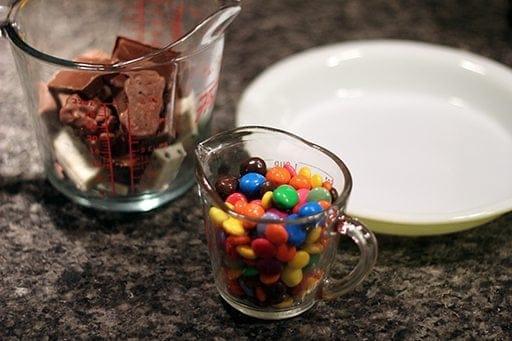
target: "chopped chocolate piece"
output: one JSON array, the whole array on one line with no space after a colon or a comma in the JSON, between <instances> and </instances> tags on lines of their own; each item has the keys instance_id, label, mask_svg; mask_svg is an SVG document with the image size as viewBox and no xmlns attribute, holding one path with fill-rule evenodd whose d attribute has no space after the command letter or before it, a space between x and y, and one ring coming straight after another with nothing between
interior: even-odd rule
<instances>
[{"instance_id":1,"label":"chopped chocolate piece","mask_svg":"<svg viewBox=\"0 0 512 341\"><path fill-rule=\"evenodd\" d=\"M151 157L151 160L145 170L140 183L143 188L150 189L162 189L167 187L176 177L181 167L181 165L187 154L181 143L177 143L168 147L155 149Z\"/></svg>"},{"instance_id":2,"label":"chopped chocolate piece","mask_svg":"<svg viewBox=\"0 0 512 341\"><path fill-rule=\"evenodd\" d=\"M107 106L96 100L85 101L75 93L67 98L65 105L60 109L60 121L64 124L79 129L83 129L87 133L93 134L97 132L100 127L113 128L113 125L116 118L111 115L111 111Z\"/></svg>"},{"instance_id":3,"label":"chopped chocolate piece","mask_svg":"<svg viewBox=\"0 0 512 341\"><path fill-rule=\"evenodd\" d=\"M128 61L145 56L160 49L156 47L144 44L140 42L124 37L118 36L112 54L112 59L120 61ZM172 51L164 51L166 52L156 55L150 59L148 64L154 63L159 65L152 67L147 68L157 72L169 83L175 69L172 61L179 55Z\"/></svg>"},{"instance_id":4,"label":"chopped chocolate piece","mask_svg":"<svg viewBox=\"0 0 512 341\"><path fill-rule=\"evenodd\" d=\"M58 104L50 92L47 86L43 81L39 85L39 103L38 111L43 122L47 128L50 133L57 133L61 126L59 119L58 109L59 105Z\"/></svg>"},{"instance_id":5,"label":"chopped chocolate piece","mask_svg":"<svg viewBox=\"0 0 512 341\"><path fill-rule=\"evenodd\" d=\"M102 73L98 72L88 71L60 70L49 83L48 87L54 92L75 93L79 93L87 98L92 98L103 89Z\"/></svg>"},{"instance_id":6,"label":"chopped chocolate piece","mask_svg":"<svg viewBox=\"0 0 512 341\"><path fill-rule=\"evenodd\" d=\"M128 101L128 105L127 109L119 113L119 119L124 128L131 136L140 137L146 137L155 135L160 125L160 116L163 106L163 94L165 86L165 80L155 72L150 70L144 70L136 72L129 72L129 78L125 84L125 91Z\"/></svg>"},{"instance_id":7,"label":"chopped chocolate piece","mask_svg":"<svg viewBox=\"0 0 512 341\"><path fill-rule=\"evenodd\" d=\"M121 73L117 74L114 77L110 78L108 82L114 87L119 88L123 88L125 83L128 78L129 77L125 74Z\"/></svg>"}]
</instances>

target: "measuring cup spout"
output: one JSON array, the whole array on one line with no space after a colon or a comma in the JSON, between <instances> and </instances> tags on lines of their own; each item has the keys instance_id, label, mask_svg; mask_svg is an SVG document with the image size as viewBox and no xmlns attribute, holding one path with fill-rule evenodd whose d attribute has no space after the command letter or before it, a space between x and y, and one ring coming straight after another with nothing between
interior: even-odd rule
<instances>
[{"instance_id":1,"label":"measuring cup spout","mask_svg":"<svg viewBox=\"0 0 512 341\"><path fill-rule=\"evenodd\" d=\"M223 3L216 12L207 17L184 36L161 49L160 53L171 51L180 55L185 54L193 53L198 50L209 45L222 35L226 29L240 12L241 8L240 1L236 0L222 2Z\"/></svg>"}]
</instances>

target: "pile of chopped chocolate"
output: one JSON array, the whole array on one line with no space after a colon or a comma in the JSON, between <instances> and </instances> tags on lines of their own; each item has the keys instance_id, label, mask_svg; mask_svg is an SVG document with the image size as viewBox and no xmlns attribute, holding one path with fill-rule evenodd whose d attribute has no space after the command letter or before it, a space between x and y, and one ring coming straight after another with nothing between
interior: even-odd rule
<instances>
[{"instance_id":1,"label":"pile of chopped chocolate","mask_svg":"<svg viewBox=\"0 0 512 341\"><path fill-rule=\"evenodd\" d=\"M52 147L55 157L55 168L62 179L70 179L79 190L86 191L93 189L112 195L126 195L166 188L177 175L187 153L185 148L197 134L195 97L178 73L187 71L185 67L179 70L176 63L152 63L148 67L110 72L107 65L142 57L159 49L124 37L119 37L111 54L96 50L87 52L77 57L76 62L99 64L106 64L105 71L92 71L67 69L58 71L48 84L40 84L39 112L53 141ZM171 52L167 52L158 58L170 60L177 56Z\"/></svg>"}]
</instances>

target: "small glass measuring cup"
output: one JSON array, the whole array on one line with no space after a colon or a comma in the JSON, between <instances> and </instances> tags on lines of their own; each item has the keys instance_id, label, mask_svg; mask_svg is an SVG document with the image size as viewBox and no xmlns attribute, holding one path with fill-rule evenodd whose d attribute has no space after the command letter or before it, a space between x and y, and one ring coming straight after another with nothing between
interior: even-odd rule
<instances>
[{"instance_id":1,"label":"small glass measuring cup","mask_svg":"<svg viewBox=\"0 0 512 341\"><path fill-rule=\"evenodd\" d=\"M100 209L122 211L147 211L179 196L193 184L194 145L209 134L209 125L217 88L224 42L224 31L240 10L240 2L235 0L153 0L64 2L55 0L24 0L14 2L13 6L0 6L0 33L9 40L28 104L28 109L34 120L36 138L49 180L57 189L78 203Z\"/></svg>"},{"instance_id":2,"label":"small glass measuring cup","mask_svg":"<svg viewBox=\"0 0 512 341\"><path fill-rule=\"evenodd\" d=\"M255 126L238 128L218 134L198 144L196 148L197 168L196 175L203 207L208 245L216 287L223 299L236 309L247 315L264 319L281 319L295 316L311 308L317 301L335 298L351 290L367 277L375 262L377 255L377 242L372 232L356 220L345 215L344 210L351 190L352 182L348 168L336 155L295 135L276 129ZM217 191L216 183L220 176L229 176L239 177L241 166L250 157L258 157L265 161L267 170L274 166L291 168L296 172L306 166L311 173L320 175L322 180L337 189L337 196L333 196L331 206L315 215L286 216L286 210L274 217L265 215L255 218L236 209L244 204L229 202L235 206L228 205ZM334 278L330 274L338 249L340 236L348 236L360 249L359 261L353 270L343 278ZM266 231L272 224L272 229L284 229L279 238L273 237ZM267 206L267 213L274 209Z\"/></svg>"}]
</instances>

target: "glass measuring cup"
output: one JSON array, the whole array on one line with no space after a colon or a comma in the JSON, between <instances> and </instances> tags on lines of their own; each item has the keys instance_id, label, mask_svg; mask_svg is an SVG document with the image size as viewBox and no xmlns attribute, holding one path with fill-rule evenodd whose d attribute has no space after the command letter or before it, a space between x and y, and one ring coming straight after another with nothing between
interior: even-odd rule
<instances>
[{"instance_id":1,"label":"glass measuring cup","mask_svg":"<svg viewBox=\"0 0 512 341\"><path fill-rule=\"evenodd\" d=\"M216 286L220 294L231 306L247 315L264 319L280 319L295 316L311 308L317 301L335 298L351 290L365 279L375 263L377 255L377 242L372 232L356 220L346 216L344 212L352 185L349 170L337 156L323 148L281 130L256 126L238 128L214 136L198 144L196 148L197 168L196 175L199 186L199 192L203 206L208 246ZM311 179L319 177L314 195L306 200L314 207L316 203L314 197L330 188L335 188L337 194L322 195L323 200L331 200L330 206L313 214L303 214L298 208L298 215L292 215L295 209L278 207L283 201L264 202L264 197L258 203L262 190L267 197L268 190L259 188L253 203L265 207L266 212L262 215L253 215L257 211L253 205L250 212L243 209L252 203L251 198L244 199L239 195L246 183L240 175L247 158L258 157L266 163L266 173L272 167L290 168L292 173L300 173L303 167L310 170ZM360 249L359 261L353 270L343 278L336 278L330 274L338 249L339 238L347 235ZM239 178L237 185L221 186L229 176ZM272 190L270 197L283 196L279 186ZM252 192L254 176L250 176L249 186ZM237 188L226 192L226 187ZM277 230L281 230L276 238Z\"/></svg>"},{"instance_id":2,"label":"glass measuring cup","mask_svg":"<svg viewBox=\"0 0 512 341\"><path fill-rule=\"evenodd\" d=\"M13 6L0 6L1 35L9 40L26 98L29 112L34 119L35 134L49 181L59 190L73 200L83 205L106 210L127 211L147 211L179 196L193 184L194 150L196 142L207 136L220 73L225 30L240 10L240 1L189 0L75 1L37 0L14 1Z\"/></svg>"}]
</instances>

